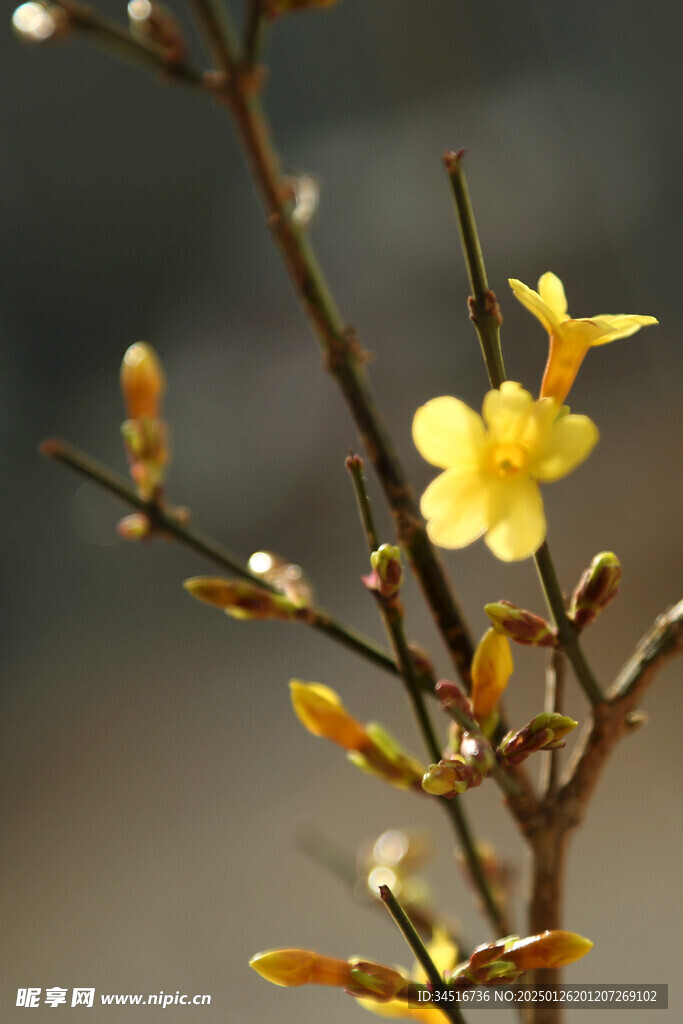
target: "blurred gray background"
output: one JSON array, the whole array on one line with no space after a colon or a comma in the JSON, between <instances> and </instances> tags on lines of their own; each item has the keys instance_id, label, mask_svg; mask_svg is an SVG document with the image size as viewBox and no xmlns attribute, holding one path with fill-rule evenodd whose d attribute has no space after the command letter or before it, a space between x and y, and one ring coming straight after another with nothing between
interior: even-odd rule
<instances>
[{"instance_id":1,"label":"blurred gray background","mask_svg":"<svg viewBox=\"0 0 683 1024\"><path fill-rule=\"evenodd\" d=\"M163 541L142 547L115 541L114 524L125 509L35 454L41 437L59 433L123 471L117 373L126 346L145 337L161 352L170 382L165 412L174 429L171 499L191 505L195 522L244 557L266 547L301 563L315 583L318 601L380 640L373 602L358 584L366 556L342 459L356 437L335 386L322 372L318 355L272 246L224 116L200 97L153 81L76 41L29 52L2 26L0 331L3 509L3 1020L24 1019L14 1004L18 986L96 986L99 992L208 992L213 1006L196 1010L92 1010L88 1019L299 1024L323 1015L330 1024L366 1019L345 995L319 990L279 991L248 970L247 957L266 946L291 945L408 964L411 959L389 921L353 902L340 884L297 851L296 830L311 822L352 852L364 835L415 821L433 830L438 854L429 874L443 911L459 917L472 943L490 937L453 865L448 825L428 802L392 791L348 766L341 751L304 733L290 713L286 683L293 676L335 686L358 718L380 718L418 754L420 746L403 697L393 680L302 627L236 623L186 598L180 581L212 567ZM267 99L287 168L320 176L323 202L312 232L343 310L375 355L371 374L408 469L421 490L433 474L412 449L409 426L415 407L439 393L454 393L477 406L487 383L465 309L467 286L440 153L463 146L491 282L503 305L508 374L536 390L545 356L545 334L507 292L509 275L533 284L549 268L564 278L573 315L618 312L655 314L662 325L590 353L571 403L599 423L602 443L576 475L545 490L551 542L563 584L570 589L596 550L612 548L624 562L623 593L585 639L596 673L607 684L658 612L681 596L680 341L677 199L678 7L672 3L427 0L345 0L332 11L283 19L272 39ZM680 771L680 663L664 671L645 702L651 724L618 748L570 855L566 926L594 939L597 948L570 975L575 981L671 983L671 1020L680 1015ZM501 565L482 544L446 557L476 635L484 630L483 603L504 597L543 611L532 563ZM490 784L465 798L478 832L498 845L519 873L518 928L525 881L525 853ZM521 726L542 704L542 655L518 650L508 706ZM430 647L443 674L449 665L413 586L406 594L410 635ZM99 9L122 18L125 3L100 0ZM379 520L388 540L390 525L373 481ZM569 710L583 717L585 704L572 687Z\"/></svg>"}]
</instances>

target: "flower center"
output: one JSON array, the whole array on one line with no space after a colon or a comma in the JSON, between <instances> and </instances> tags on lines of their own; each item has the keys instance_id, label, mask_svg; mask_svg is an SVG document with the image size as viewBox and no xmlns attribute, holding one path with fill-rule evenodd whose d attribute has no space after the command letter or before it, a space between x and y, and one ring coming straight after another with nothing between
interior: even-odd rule
<instances>
[{"instance_id":1,"label":"flower center","mask_svg":"<svg viewBox=\"0 0 683 1024\"><path fill-rule=\"evenodd\" d=\"M501 443L493 446L490 455L490 463L492 472L500 478L506 479L516 476L525 470L528 453L522 446L514 443Z\"/></svg>"}]
</instances>

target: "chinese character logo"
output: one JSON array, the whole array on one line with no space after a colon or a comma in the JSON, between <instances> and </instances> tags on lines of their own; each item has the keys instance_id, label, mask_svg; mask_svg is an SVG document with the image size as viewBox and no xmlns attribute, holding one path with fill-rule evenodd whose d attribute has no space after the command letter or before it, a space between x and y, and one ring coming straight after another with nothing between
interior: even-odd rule
<instances>
[{"instance_id":1,"label":"chinese character logo","mask_svg":"<svg viewBox=\"0 0 683 1024\"><path fill-rule=\"evenodd\" d=\"M27 1008L38 1007L41 988L18 988L17 993L16 1006Z\"/></svg>"},{"instance_id":2,"label":"chinese character logo","mask_svg":"<svg viewBox=\"0 0 683 1024\"><path fill-rule=\"evenodd\" d=\"M89 1007L93 1007L95 990L94 988L74 988L72 991L71 1007L80 1005Z\"/></svg>"}]
</instances>

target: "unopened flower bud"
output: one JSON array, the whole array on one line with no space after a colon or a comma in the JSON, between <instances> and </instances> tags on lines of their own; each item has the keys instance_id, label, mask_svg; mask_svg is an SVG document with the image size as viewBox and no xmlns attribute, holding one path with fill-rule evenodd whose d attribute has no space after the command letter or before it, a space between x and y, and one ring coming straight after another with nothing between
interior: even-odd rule
<instances>
[{"instance_id":1,"label":"unopened flower bud","mask_svg":"<svg viewBox=\"0 0 683 1024\"><path fill-rule=\"evenodd\" d=\"M142 40L148 40L167 50L167 59L171 62L179 62L184 58L187 48L183 32L174 16L164 7L155 1L147 0L130 0L127 7L127 11L131 35Z\"/></svg>"},{"instance_id":2,"label":"unopened flower bud","mask_svg":"<svg viewBox=\"0 0 683 1024\"><path fill-rule=\"evenodd\" d=\"M146 417L151 420L156 419L160 413L160 402L166 386L165 377L158 357L151 346L144 342L137 342L129 347L124 356L120 373L120 383L123 397L129 419L136 420Z\"/></svg>"},{"instance_id":3,"label":"unopened flower bud","mask_svg":"<svg viewBox=\"0 0 683 1024\"><path fill-rule=\"evenodd\" d=\"M473 951L468 961L458 965L452 973L446 975L447 981L483 985L494 984L502 980L514 981L527 971L548 967L555 968L570 964L584 956L594 946L591 941L571 932L555 930L524 938L512 936L494 943L481 945Z\"/></svg>"},{"instance_id":4,"label":"unopened flower bud","mask_svg":"<svg viewBox=\"0 0 683 1024\"><path fill-rule=\"evenodd\" d=\"M400 991L405 989L409 981L397 971L387 966L369 961L354 958L348 961L351 974L352 984L347 989L348 993L357 997L370 998L378 1002L386 1002L395 998Z\"/></svg>"},{"instance_id":5,"label":"unopened flower bud","mask_svg":"<svg viewBox=\"0 0 683 1024\"><path fill-rule=\"evenodd\" d=\"M369 556L373 572L362 578L365 585L368 589L376 591L384 598L390 598L395 597L399 590L403 579L403 573L400 550L397 546L383 544Z\"/></svg>"},{"instance_id":6,"label":"unopened flower bud","mask_svg":"<svg viewBox=\"0 0 683 1024\"><path fill-rule=\"evenodd\" d=\"M260 952L250 959L249 965L265 979L274 984L285 987L294 987L309 984L317 984L345 988L351 980L351 968L346 961L321 955L310 951L298 949L277 949Z\"/></svg>"},{"instance_id":7,"label":"unopened flower bud","mask_svg":"<svg viewBox=\"0 0 683 1024\"><path fill-rule=\"evenodd\" d=\"M542 968L559 968L570 964L582 958L593 948L593 942L575 933L561 930L553 930L523 939L517 939L510 944L506 944L505 958L511 960L520 971L536 970Z\"/></svg>"},{"instance_id":8,"label":"unopened flower bud","mask_svg":"<svg viewBox=\"0 0 683 1024\"><path fill-rule=\"evenodd\" d=\"M223 610L232 617L242 620L261 620L272 619L280 621L295 621L301 618L301 610L282 595L273 593L247 581L200 576L185 580L183 586L193 598Z\"/></svg>"},{"instance_id":9,"label":"unopened flower bud","mask_svg":"<svg viewBox=\"0 0 683 1024\"><path fill-rule=\"evenodd\" d=\"M460 754L469 766L475 767L480 774L487 774L495 766L496 760L492 748L485 736L481 733L472 733L465 731L462 735L460 743Z\"/></svg>"},{"instance_id":10,"label":"unopened flower bud","mask_svg":"<svg viewBox=\"0 0 683 1024\"><path fill-rule=\"evenodd\" d=\"M133 541L140 541L149 537L151 533L151 524L148 516L144 513L134 513L122 518L117 525L117 532L124 540Z\"/></svg>"},{"instance_id":11,"label":"unopened flower bud","mask_svg":"<svg viewBox=\"0 0 683 1024\"><path fill-rule=\"evenodd\" d=\"M555 631L547 621L540 617L505 600L487 604L483 609L490 619L495 630L519 644L546 647L557 647L557 636Z\"/></svg>"},{"instance_id":12,"label":"unopened flower bud","mask_svg":"<svg viewBox=\"0 0 683 1024\"><path fill-rule=\"evenodd\" d=\"M35 46L64 36L70 28L70 22L67 12L62 8L52 3L28 2L19 6L12 15L12 27L16 35L21 41Z\"/></svg>"},{"instance_id":13,"label":"unopened flower bud","mask_svg":"<svg viewBox=\"0 0 683 1024\"><path fill-rule=\"evenodd\" d=\"M471 702L475 719L480 722L488 718L496 707L507 685L514 668L510 645L507 636L491 628L481 638L474 655L471 668L472 684Z\"/></svg>"},{"instance_id":14,"label":"unopened flower bud","mask_svg":"<svg viewBox=\"0 0 683 1024\"><path fill-rule=\"evenodd\" d=\"M438 764L431 764L422 778L422 789L430 795L441 796L453 796L465 792L468 787L467 781L458 777L458 773L455 767L458 763L464 765L464 758L459 762L454 759L447 762L443 761Z\"/></svg>"},{"instance_id":15,"label":"unopened flower bud","mask_svg":"<svg viewBox=\"0 0 683 1024\"><path fill-rule=\"evenodd\" d=\"M364 725L352 717L344 706L339 695L332 689L320 683L306 683L299 680L291 680L289 684L291 701L295 713L306 729L316 736L328 739L349 751L367 751L372 744Z\"/></svg>"},{"instance_id":16,"label":"unopened flower bud","mask_svg":"<svg viewBox=\"0 0 683 1024\"><path fill-rule=\"evenodd\" d=\"M499 745L498 752L499 758L509 764L519 764L535 752L542 750L553 750L564 746L564 738L579 724L567 716L552 712L545 712L538 715L521 730L508 732Z\"/></svg>"},{"instance_id":17,"label":"unopened flower bud","mask_svg":"<svg viewBox=\"0 0 683 1024\"><path fill-rule=\"evenodd\" d=\"M581 630L594 621L598 615L611 601L617 595L622 573L619 559L612 552L602 552L594 557L589 567L584 572L572 596L569 615L577 629Z\"/></svg>"},{"instance_id":18,"label":"unopened flower bud","mask_svg":"<svg viewBox=\"0 0 683 1024\"><path fill-rule=\"evenodd\" d=\"M450 713L455 713L454 716L458 721L457 715L459 714L471 722L473 718L472 706L470 701L456 684L448 680L439 680L435 686L435 692L441 703L442 709Z\"/></svg>"}]
</instances>

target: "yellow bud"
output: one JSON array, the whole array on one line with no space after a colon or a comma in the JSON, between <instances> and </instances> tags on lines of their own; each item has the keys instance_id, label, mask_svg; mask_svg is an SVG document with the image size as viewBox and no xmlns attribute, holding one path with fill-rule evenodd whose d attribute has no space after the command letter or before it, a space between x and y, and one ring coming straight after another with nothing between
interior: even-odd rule
<instances>
[{"instance_id":1,"label":"yellow bud","mask_svg":"<svg viewBox=\"0 0 683 1024\"><path fill-rule=\"evenodd\" d=\"M503 955L506 960L511 960L519 970L524 971L542 968L558 968L575 962L588 953L593 946L591 941L575 933L561 930L553 930L513 942Z\"/></svg>"},{"instance_id":2,"label":"yellow bud","mask_svg":"<svg viewBox=\"0 0 683 1024\"><path fill-rule=\"evenodd\" d=\"M316 683L306 683L296 679L289 682L291 700L295 713L303 725L314 735L328 739L349 751L363 751L372 745L364 726L349 714L337 693L329 687Z\"/></svg>"},{"instance_id":3,"label":"yellow bud","mask_svg":"<svg viewBox=\"0 0 683 1024\"><path fill-rule=\"evenodd\" d=\"M492 714L506 688L514 668L509 639L491 627L481 639L474 654L471 669L473 683L471 697L474 717L478 721L483 721Z\"/></svg>"},{"instance_id":4,"label":"yellow bud","mask_svg":"<svg viewBox=\"0 0 683 1024\"><path fill-rule=\"evenodd\" d=\"M281 621L292 621L297 618L298 610L288 599L279 594L275 594L247 581L226 579L219 577L194 577L184 581L183 586L191 596L200 601L221 609L234 618L242 620L260 620L273 619Z\"/></svg>"},{"instance_id":5,"label":"yellow bud","mask_svg":"<svg viewBox=\"0 0 683 1024\"><path fill-rule=\"evenodd\" d=\"M320 955L314 952L298 949L280 949L266 951L257 954L249 960L249 965L260 975L271 983L285 987L294 987L309 984L316 984L337 987L347 987L351 979L351 967L346 961Z\"/></svg>"},{"instance_id":6,"label":"yellow bud","mask_svg":"<svg viewBox=\"0 0 683 1024\"><path fill-rule=\"evenodd\" d=\"M153 420L159 416L161 398L165 390L166 383L161 364L154 350L146 342L137 342L129 347L124 356L120 373L120 384L129 419L135 420L145 417Z\"/></svg>"}]
</instances>

